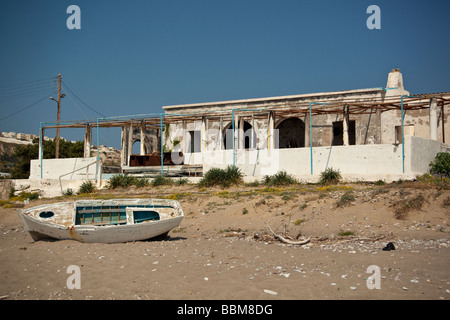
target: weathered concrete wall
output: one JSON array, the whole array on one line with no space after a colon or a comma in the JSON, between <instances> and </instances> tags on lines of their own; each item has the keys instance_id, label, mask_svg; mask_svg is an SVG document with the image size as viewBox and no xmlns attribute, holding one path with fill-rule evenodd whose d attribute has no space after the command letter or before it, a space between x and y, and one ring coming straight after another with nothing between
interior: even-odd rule
<instances>
[{"instance_id":1,"label":"weathered concrete wall","mask_svg":"<svg viewBox=\"0 0 450 320\"><path fill-rule=\"evenodd\" d=\"M235 110L235 129L243 126L242 120L250 124L256 133L256 142L250 145L256 149L262 149L269 144L272 137L272 130L277 128L287 117L277 113L277 108L295 107L308 105L308 103L317 101L330 103L350 98L356 102L369 99L382 102L386 93L380 88L372 88L346 91L318 93L256 99L251 99L171 106L162 107L167 114L193 112L203 113L207 116L194 124L196 130L214 130L215 134L206 136L202 134L201 139L202 151L209 150L224 150L230 147L224 145L225 130L231 127L232 110ZM343 114L332 114L312 117L312 136L313 146L330 146L333 140L333 131L332 124L336 121L343 121ZM350 115L350 120L356 122L355 134L356 144L368 144L375 143L377 133L374 115ZM308 146L311 139L309 129L309 115L305 114L297 118L302 121L301 126L305 128L300 138L290 136L288 132L280 136L287 136L287 139L303 146ZM248 114L248 110L262 110L268 107L272 108L272 120L267 110L267 118L264 118L264 111L256 117ZM175 126L177 130L181 128L187 131L194 130L189 122L180 126ZM245 142L245 138L237 137L235 142L237 150ZM186 153L188 143L184 137L180 151ZM290 145L289 141L281 141L279 145L285 147ZM175 139L177 134L171 132L168 141ZM323 105L312 104L312 109L323 108ZM247 109L246 117L238 109Z\"/></svg>"},{"instance_id":2,"label":"weathered concrete wall","mask_svg":"<svg viewBox=\"0 0 450 320\"><path fill-rule=\"evenodd\" d=\"M107 182L96 179L101 176L102 168L101 160L99 163L98 172L96 166L97 157L90 157L88 158L45 159L43 161L43 176L41 180L40 160L31 160L30 173L29 179L23 179L11 180L16 190L25 190L28 192L39 192L41 197L52 197L59 196L68 189L72 189L75 193L83 183L88 180L95 181L97 189L103 187ZM64 175L60 181L59 177Z\"/></svg>"},{"instance_id":3,"label":"weathered concrete wall","mask_svg":"<svg viewBox=\"0 0 450 320\"><path fill-rule=\"evenodd\" d=\"M354 123L353 142L348 143L357 145L383 144L401 144L401 117L400 110L382 112L379 119L375 111L371 114L350 114L349 121ZM181 151L186 154L190 143L190 138L188 134L183 135L183 130L189 131L194 130L198 131L201 137L198 143L203 144L202 151L225 150L224 136L227 129L231 131L231 121L223 118L222 123L217 118L211 119L207 118L204 126L206 133L202 132L202 120L194 123L187 123L183 126L175 125L169 136L169 140L179 139ZM331 146L333 142L333 123L344 122L344 113L312 116L312 133L313 147ZM409 111L405 113L404 128L404 136L415 136L430 139L430 118L428 109ZM269 135L269 119L258 119L252 120L246 116L245 121L252 124L256 140L256 149L263 149L267 147ZM438 141L443 141L442 116L444 119L445 142L450 142L450 126L448 122L448 114L450 114L450 107L445 107L444 112L438 107L437 117L438 119L436 136ZM309 147L309 117L293 118L285 118L277 117L275 112L274 127L276 131L285 119L296 119L301 120L304 132L301 136L302 145ZM242 139L237 131L235 145L236 149L242 148ZM229 138L227 148L231 147L232 142ZM338 144L343 144L341 136ZM196 155L191 157L199 159ZM235 123L236 129L239 123ZM286 138L286 134L280 136ZM286 143L280 142L280 146Z\"/></svg>"},{"instance_id":4,"label":"weathered concrete wall","mask_svg":"<svg viewBox=\"0 0 450 320\"><path fill-rule=\"evenodd\" d=\"M412 110L404 113L404 128L408 127L409 131L405 131L405 135L412 134L415 136L428 139L430 138L430 114L429 109L423 109L419 110ZM382 143L388 144L391 143L396 143L396 132L395 128L401 126L401 110L391 111L383 112L381 116L382 120ZM445 143L450 143L450 121L449 123L450 106L445 106L443 110L439 105L437 112L437 140L443 142L445 137ZM444 136L443 133L442 118L444 121Z\"/></svg>"},{"instance_id":5,"label":"weathered concrete wall","mask_svg":"<svg viewBox=\"0 0 450 320\"><path fill-rule=\"evenodd\" d=\"M385 93L382 88L371 88L367 89L361 89L344 91L316 93L295 95L272 97L253 99L246 99L214 102L167 106L162 107L166 113L183 114L187 111L204 112L216 111L227 112L230 116L233 109L257 109L269 107L280 108L291 107L300 104L306 104L310 102L335 102L345 98L351 98L355 101L362 101L366 99L381 100L384 98ZM313 105L313 108L318 107L317 105Z\"/></svg>"},{"instance_id":6,"label":"weathered concrete wall","mask_svg":"<svg viewBox=\"0 0 450 320\"><path fill-rule=\"evenodd\" d=\"M63 180L77 180L96 179L96 165L92 163L97 161L96 157L90 157L88 158L77 158L55 159L43 159L42 163L43 167L42 169L43 179L58 179L62 175L66 175L60 178ZM30 169L30 180L41 180L41 165L40 160L31 160ZM91 164L87 169L79 169ZM71 173L72 171L76 172Z\"/></svg>"},{"instance_id":7,"label":"weathered concrete wall","mask_svg":"<svg viewBox=\"0 0 450 320\"><path fill-rule=\"evenodd\" d=\"M86 180L65 180L53 179L34 180L26 179L13 179L7 181L14 187L16 195L22 191L29 192L38 192L41 197L52 197L61 196L62 194L61 189L64 193L70 188L75 194L79 188ZM106 184L106 180L101 185L97 185L97 189L102 187ZM9 196L9 187L8 189L8 193L5 198L0 199L7 199ZM0 191L3 186L3 182L0 182Z\"/></svg>"},{"instance_id":8,"label":"weathered concrete wall","mask_svg":"<svg viewBox=\"0 0 450 320\"><path fill-rule=\"evenodd\" d=\"M402 145L385 144L381 145L362 145L318 147L313 147L312 176L311 172L311 159L310 148L305 148L262 150L237 150L234 159L236 165L241 169L245 176L261 177L268 174L273 174L281 170L300 178L310 180L316 179L327 168L332 168L340 171L343 176L355 180L381 180L392 181L400 178L409 179L427 172L430 161L434 159L435 155L439 152L445 151L450 152L450 146L431 140L407 135L405 139L405 170L403 174L402 153ZM204 172L214 167L223 168L233 164L233 150L204 152L202 159Z\"/></svg>"},{"instance_id":9,"label":"weathered concrete wall","mask_svg":"<svg viewBox=\"0 0 450 320\"><path fill-rule=\"evenodd\" d=\"M361 175L374 174L393 174L402 173L401 154L401 149L393 145L363 145L361 146L346 146L318 147L313 147L313 174L319 174L327 168L339 169L343 174L357 174ZM245 175L254 176L259 176L267 174L273 174L281 170L296 175L311 175L311 159L310 148L294 148L292 149L254 150L237 150L235 157L235 162L243 171ZM233 163L233 153L231 149L226 151L211 151L204 153L203 160L204 172L213 167L225 167Z\"/></svg>"},{"instance_id":10,"label":"weathered concrete wall","mask_svg":"<svg viewBox=\"0 0 450 320\"><path fill-rule=\"evenodd\" d=\"M430 162L434 159L437 153L442 152L450 152L450 146L437 141L422 138L413 136L405 136L405 171L410 173L417 174L422 174L428 171Z\"/></svg>"},{"instance_id":11,"label":"weathered concrete wall","mask_svg":"<svg viewBox=\"0 0 450 320\"><path fill-rule=\"evenodd\" d=\"M10 194L11 188L14 188L14 183L10 180L6 180L6 179L4 180L0 180L0 200L6 200L8 199Z\"/></svg>"}]
</instances>

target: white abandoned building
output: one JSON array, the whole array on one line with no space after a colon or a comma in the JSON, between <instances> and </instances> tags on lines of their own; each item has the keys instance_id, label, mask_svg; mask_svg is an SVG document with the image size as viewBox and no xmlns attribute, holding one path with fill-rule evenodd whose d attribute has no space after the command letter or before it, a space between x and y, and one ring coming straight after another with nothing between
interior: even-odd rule
<instances>
[{"instance_id":1,"label":"white abandoned building","mask_svg":"<svg viewBox=\"0 0 450 320\"><path fill-rule=\"evenodd\" d=\"M60 124L60 128L76 127L85 129L85 159L72 160L68 159L45 159L33 160L30 179L73 179L77 176L86 177L86 165L96 161L91 155L92 131L104 127L122 127L121 168L123 172L136 173L162 172L166 174L199 171L205 172L213 167L238 166L246 177L260 177L283 170L301 179L313 181L327 168L338 169L346 179L392 181L400 178L407 179L427 172L429 163L438 152L450 152L449 116L450 92L412 95L404 89L402 74L398 68L389 73L386 87L263 98L168 106L164 106L162 114L99 119L95 122ZM89 173L93 178L101 172L98 162L96 166L90 166ZM139 154L132 154L133 144L140 144ZM45 128L54 128L54 125L44 126L40 129L42 136Z\"/></svg>"}]
</instances>

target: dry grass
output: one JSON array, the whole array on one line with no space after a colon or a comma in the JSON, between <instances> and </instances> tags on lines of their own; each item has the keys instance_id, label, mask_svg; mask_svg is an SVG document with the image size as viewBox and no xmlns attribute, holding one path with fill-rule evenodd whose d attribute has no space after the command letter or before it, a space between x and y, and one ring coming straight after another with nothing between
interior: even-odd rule
<instances>
[{"instance_id":1,"label":"dry grass","mask_svg":"<svg viewBox=\"0 0 450 320\"><path fill-rule=\"evenodd\" d=\"M347 206L356 200L356 199L352 191L346 191L348 192L344 193L336 203L336 206L339 207L343 207Z\"/></svg>"},{"instance_id":2,"label":"dry grass","mask_svg":"<svg viewBox=\"0 0 450 320\"><path fill-rule=\"evenodd\" d=\"M448 197L443 201L442 206L445 208L450 208L450 196Z\"/></svg>"},{"instance_id":3,"label":"dry grass","mask_svg":"<svg viewBox=\"0 0 450 320\"><path fill-rule=\"evenodd\" d=\"M395 214L395 218L401 220L406 219L406 216L407 218L409 212L413 210L420 210L423 206L424 202L426 201L423 195L419 194L409 199L400 200L398 201L393 204Z\"/></svg>"}]
</instances>

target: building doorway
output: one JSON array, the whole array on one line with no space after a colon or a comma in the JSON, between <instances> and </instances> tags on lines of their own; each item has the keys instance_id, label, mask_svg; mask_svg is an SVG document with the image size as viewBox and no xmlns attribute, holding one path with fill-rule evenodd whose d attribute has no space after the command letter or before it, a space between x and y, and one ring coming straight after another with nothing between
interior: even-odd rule
<instances>
[{"instance_id":1,"label":"building doorway","mask_svg":"<svg viewBox=\"0 0 450 320\"><path fill-rule=\"evenodd\" d=\"M278 138L275 139L275 147L280 149L285 148L303 148L305 145L305 125L303 121L298 118L288 118L281 121L276 128L278 131Z\"/></svg>"}]
</instances>

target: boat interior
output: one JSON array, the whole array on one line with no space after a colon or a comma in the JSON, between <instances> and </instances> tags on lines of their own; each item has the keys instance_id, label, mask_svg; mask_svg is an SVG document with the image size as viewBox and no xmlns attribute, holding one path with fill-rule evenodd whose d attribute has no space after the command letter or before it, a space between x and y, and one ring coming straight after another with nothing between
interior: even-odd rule
<instances>
[{"instance_id":1,"label":"boat interior","mask_svg":"<svg viewBox=\"0 0 450 320\"><path fill-rule=\"evenodd\" d=\"M81 206L76 206L75 225L94 225L98 226L105 225L115 225L136 224L162 220L174 216L174 210L172 206L158 205L133 205L132 207L123 205L99 206L88 206L85 205Z\"/></svg>"}]
</instances>

